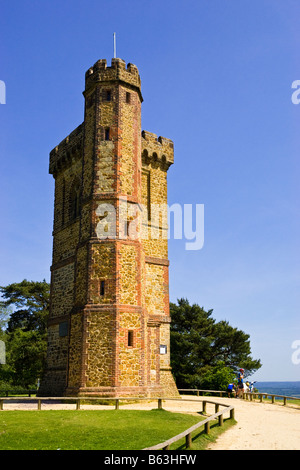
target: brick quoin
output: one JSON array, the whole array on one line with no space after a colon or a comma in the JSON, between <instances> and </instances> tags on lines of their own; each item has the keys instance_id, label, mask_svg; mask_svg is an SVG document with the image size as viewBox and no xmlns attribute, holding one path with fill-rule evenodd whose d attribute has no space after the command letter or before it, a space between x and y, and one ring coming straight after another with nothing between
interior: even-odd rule
<instances>
[{"instance_id":1,"label":"brick quoin","mask_svg":"<svg viewBox=\"0 0 300 470\"><path fill-rule=\"evenodd\" d=\"M131 224L134 217L121 218L124 200L131 209L142 205L150 208L151 204L167 204L167 171L174 161L174 148L172 140L141 130L141 105L143 100L139 73L136 66L115 58L109 67L105 59L99 60L86 72L84 96L85 102L84 121L50 152L49 172L55 181L53 236L53 255L51 271L50 316L48 326L47 368L40 387L39 396L106 396L179 397L170 366L170 333L168 240L163 236L168 227L158 226L159 238L151 238L151 211L142 228L149 228L148 237L124 237L124 227ZM110 204L116 211L115 237L98 237L97 227L104 222L106 231L112 227L107 215L101 216L96 210L105 203Z\"/></svg>"}]
</instances>

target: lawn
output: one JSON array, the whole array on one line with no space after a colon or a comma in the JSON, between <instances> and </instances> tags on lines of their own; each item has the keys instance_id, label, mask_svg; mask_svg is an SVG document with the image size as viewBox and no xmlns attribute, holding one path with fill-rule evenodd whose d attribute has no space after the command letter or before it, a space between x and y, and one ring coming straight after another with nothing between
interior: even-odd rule
<instances>
[{"instance_id":1,"label":"lawn","mask_svg":"<svg viewBox=\"0 0 300 470\"><path fill-rule=\"evenodd\" d=\"M201 416L176 413L156 409L149 411L123 410L77 410L5 411L0 411L0 450L133 450L141 449L156 444L176 435L203 419Z\"/></svg>"}]
</instances>

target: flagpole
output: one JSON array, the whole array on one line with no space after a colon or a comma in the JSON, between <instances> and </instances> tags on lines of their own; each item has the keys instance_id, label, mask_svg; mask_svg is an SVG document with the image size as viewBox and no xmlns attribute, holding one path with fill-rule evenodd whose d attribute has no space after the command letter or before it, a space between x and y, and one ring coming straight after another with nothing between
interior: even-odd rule
<instances>
[{"instance_id":1,"label":"flagpole","mask_svg":"<svg viewBox=\"0 0 300 470\"><path fill-rule=\"evenodd\" d=\"M114 49L114 58L116 58L116 33L113 34Z\"/></svg>"}]
</instances>

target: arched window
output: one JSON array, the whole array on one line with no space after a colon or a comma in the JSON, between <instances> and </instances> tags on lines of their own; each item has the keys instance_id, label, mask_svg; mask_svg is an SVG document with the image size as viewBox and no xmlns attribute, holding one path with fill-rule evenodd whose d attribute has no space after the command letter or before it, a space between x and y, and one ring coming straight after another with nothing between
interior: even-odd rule
<instances>
[{"instance_id":1,"label":"arched window","mask_svg":"<svg viewBox=\"0 0 300 470\"><path fill-rule=\"evenodd\" d=\"M76 180L73 184L71 189L69 202L70 212L70 220L74 220L78 217L80 216L80 184L78 180Z\"/></svg>"}]
</instances>

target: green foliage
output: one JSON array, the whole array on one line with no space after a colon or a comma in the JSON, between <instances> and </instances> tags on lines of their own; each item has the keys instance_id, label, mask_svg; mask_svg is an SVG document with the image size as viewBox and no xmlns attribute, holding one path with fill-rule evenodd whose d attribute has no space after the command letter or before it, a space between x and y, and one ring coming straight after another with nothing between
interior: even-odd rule
<instances>
[{"instance_id":1,"label":"green foliage","mask_svg":"<svg viewBox=\"0 0 300 470\"><path fill-rule=\"evenodd\" d=\"M30 331L25 331L21 329L17 329L9 336L8 361L14 372L14 384L27 388L34 385L39 377L43 374L47 349L46 335L34 330Z\"/></svg>"},{"instance_id":2,"label":"green foliage","mask_svg":"<svg viewBox=\"0 0 300 470\"><path fill-rule=\"evenodd\" d=\"M179 299L177 304L170 303L171 325L171 365L178 388L207 388L217 390L225 390L240 367L245 368L245 376L250 375L261 366L260 360L252 360L250 346L249 335L229 325L227 321L216 322L212 317L213 310L206 311L197 304L192 305L185 299Z\"/></svg>"},{"instance_id":3,"label":"green foliage","mask_svg":"<svg viewBox=\"0 0 300 470\"><path fill-rule=\"evenodd\" d=\"M216 365L204 367L201 374L201 388L209 390L226 390L229 383L232 383L235 379L235 374L230 367L226 366L223 361L219 361Z\"/></svg>"},{"instance_id":4,"label":"green foliage","mask_svg":"<svg viewBox=\"0 0 300 470\"><path fill-rule=\"evenodd\" d=\"M4 340L6 345L6 365L2 365L0 369L0 380L13 386L31 387L35 385L37 378L41 376L45 367L46 353L46 333L47 321L49 314L49 304L50 290L49 285L46 281L38 282L24 280L19 283L14 283L4 287L0 287L0 290L3 300L0 305L0 325L5 325L7 329L0 329L0 339Z\"/></svg>"},{"instance_id":5,"label":"green foliage","mask_svg":"<svg viewBox=\"0 0 300 470\"><path fill-rule=\"evenodd\" d=\"M6 306L12 305L16 308L21 309L25 308L32 313L39 311L47 310L49 306L49 299L50 295L49 288L49 284L45 280L41 282L27 281L26 279L19 283L13 283L5 287L1 286L0 291L3 298L6 299L3 303Z\"/></svg>"},{"instance_id":6,"label":"green foliage","mask_svg":"<svg viewBox=\"0 0 300 470\"><path fill-rule=\"evenodd\" d=\"M5 330L7 326L7 324L9 320L10 315L12 314L13 310L10 306L7 306L3 303L5 302L0 302L0 340L3 340L3 338L5 335Z\"/></svg>"}]
</instances>

